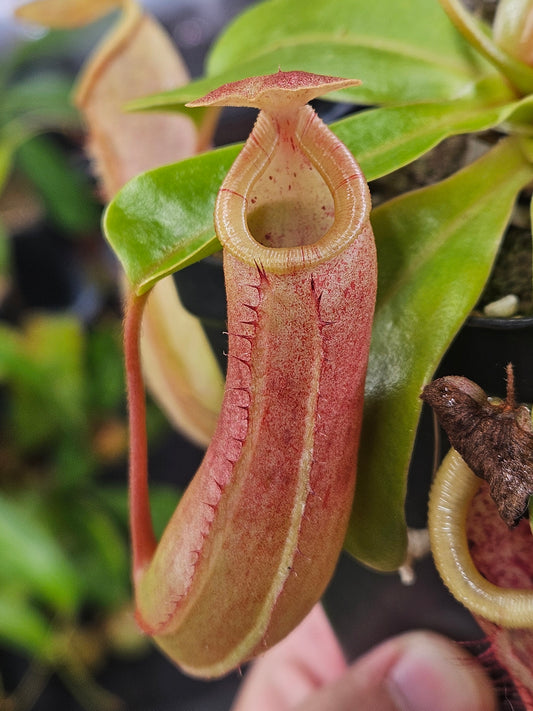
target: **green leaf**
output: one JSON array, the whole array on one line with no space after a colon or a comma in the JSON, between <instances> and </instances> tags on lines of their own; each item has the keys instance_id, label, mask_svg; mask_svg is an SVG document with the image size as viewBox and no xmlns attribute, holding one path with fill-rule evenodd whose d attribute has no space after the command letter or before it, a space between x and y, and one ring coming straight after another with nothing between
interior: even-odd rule
<instances>
[{"instance_id":1,"label":"green leaf","mask_svg":"<svg viewBox=\"0 0 533 711\"><path fill-rule=\"evenodd\" d=\"M484 106L470 100L445 102L426 102L394 107L386 107L359 112L332 125L332 130L343 141L358 160L366 177L369 181L390 173L420 157L448 137L459 134L482 131L510 121L528 131L533 107L533 96L520 101L494 106Z\"/></svg>"},{"instance_id":2,"label":"green leaf","mask_svg":"<svg viewBox=\"0 0 533 711\"><path fill-rule=\"evenodd\" d=\"M227 82L251 76L297 69L336 76L358 78L363 81L363 86L331 95L331 99L340 99L361 104L383 104L474 97L488 75L492 77L491 94L496 97L510 95L505 83L492 66L473 50L454 27L436 0L398 0L392 3L388 0L331 0L327 4L305 0L271 0L256 5L236 19L218 40L209 58L206 78L177 90L132 103L135 108L176 107Z\"/></svg>"},{"instance_id":3,"label":"green leaf","mask_svg":"<svg viewBox=\"0 0 533 711\"><path fill-rule=\"evenodd\" d=\"M42 369L42 375L51 381L48 386L58 407L62 409L62 416L72 422L79 422L84 420L84 411L85 387L83 377L84 336L80 323L72 316L43 316L36 318L28 324L26 331L26 342L29 355Z\"/></svg>"},{"instance_id":4,"label":"green leaf","mask_svg":"<svg viewBox=\"0 0 533 711\"><path fill-rule=\"evenodd\" d=\"M58 487L65 487L70 491L74 488L79 487L81 482L90 478L97 467L95 454L92 449L87 430L82 425L58 434L57 441L51 448L50 459L50 465L53 470L54 481Z\"/></svg>"},{"instance_id":5,"label":"green leaf","mask_svg":"<svg viewBox=\"0 0 533 711\"><path fill-rule=\"evenodd\" d=\"M513 105L511 110L508 116L502 117L501 122L506 124L507 130L524 135L533 135L533 94L526 97L522 100Z\"/></svg>"},{"instance_id":6,"label":"green leaf","mask_svg":"<svg viewBox=\"0 0 533 711\"><path fill-rule=\"evenodd\" d=\"M486 281L518 192L533 178L533 166L527 162L517 139L505 139L482 158L445 181L399 197L377 208L372 216L378 252L379 274L378 295L366 388L365 413L359 458L356 499L346 543L348 551L367 564L382 570L394 570L404 561L406 541L404 506L407 472L421 406L419 395L423 386L431 378L453 337L475 304Z\"/></svg>"},{"instance_id":7,"label":"green leaf","mask_svg":"<svg viewBox=\"0 0 533 711\"><path fill-rule=\"evenodd\" d=\"M107 238L118 256L130 282L137 293L143 293L161 278L220 249L220 244L214 235L213 214L215 198L221 183L239 151L241 146L231 146L145 173L133 179L119 192L108 208L104 216L104 227Z\"/></svg>"},{"instance_id":8,"label":"green leaf","mask_svg":"<svg viewBox=\"0 0 533 711\"><path fill-rule=\"evenodd\" d=\"M17 501L0 494L0 577L3 585L10 584L23 588L28 595L35 596L47 602L58 612L69 614L73 613L77 605L79 589L75 571L48 527L31 513L24 500Z\"/></svg>"}]
</instances>

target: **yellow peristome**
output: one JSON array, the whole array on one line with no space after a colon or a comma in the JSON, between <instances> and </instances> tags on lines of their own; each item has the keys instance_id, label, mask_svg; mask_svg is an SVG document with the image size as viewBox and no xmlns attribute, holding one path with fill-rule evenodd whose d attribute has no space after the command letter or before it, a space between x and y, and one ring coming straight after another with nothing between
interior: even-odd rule
<instances>
[{"instance_id":1,"label":"yellow peristome","mask_svg":"<svg viewBox=\"0 0 533 711\"><path fill-rule=\"evenodd\" d=\"M472 559L467 538L466 527L467 514L473 498L481 483L455 449L451 449L443 461L435 477L430 496L428 519L432 551L436 566L442 578L452 594L474 614L505 628L522 628L533 627L533 590L527 589L503 588L487 580L476 567Z\"/></svg>"}]
</instances>

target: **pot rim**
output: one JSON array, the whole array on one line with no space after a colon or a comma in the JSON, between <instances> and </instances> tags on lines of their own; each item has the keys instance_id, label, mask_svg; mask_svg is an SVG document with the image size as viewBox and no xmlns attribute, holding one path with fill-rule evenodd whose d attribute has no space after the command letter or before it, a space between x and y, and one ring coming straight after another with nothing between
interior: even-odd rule
<instances>
[{"instance_id":1,"label":"pot rim","mask_svg":"<svg viewBox=\"0 0 533 711\"><path fill-rule=\"evenodd\" d=\"M496 317L489 317L473 315L467 319L466 324L467 325L474 328L484 328L492 330L515 330L533 328L533 316Z\"/></svg>"}]
</instances>

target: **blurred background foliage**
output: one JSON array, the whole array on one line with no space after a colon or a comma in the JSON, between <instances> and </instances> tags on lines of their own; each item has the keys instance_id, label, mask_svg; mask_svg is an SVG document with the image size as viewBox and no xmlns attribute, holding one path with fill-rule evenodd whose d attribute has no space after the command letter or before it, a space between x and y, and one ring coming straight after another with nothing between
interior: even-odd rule
<instances>
[{"instance_id":1,"label":"blurred background foliage","mask_svg":"<svg viewBox=\"0 0 533 711\"><path fill-rule=\"evenodd\" d=\"M32 709L53 672L57 673L83 708L115 708L120 702L93 682L93 674L111 650L138 654L146 652L146 643L135 628L131 606L126 476L127 430L121 342L121 313L117 268L100 234L101 204L83 152L83 133L69 98L83 47L90 46L103 27L94 26L86 30L67 33L49 32L36 40L19 43L0 62L0 646L0 707L10 709ZM177 503L178 491L174 485L158 484L152 491L155 521L160 531ZM163 439L169 428L153 404L150 408L149 428L152 442ZM13 658L20 673L17 687L13 687Z\"/></svg>"}]
</instances>

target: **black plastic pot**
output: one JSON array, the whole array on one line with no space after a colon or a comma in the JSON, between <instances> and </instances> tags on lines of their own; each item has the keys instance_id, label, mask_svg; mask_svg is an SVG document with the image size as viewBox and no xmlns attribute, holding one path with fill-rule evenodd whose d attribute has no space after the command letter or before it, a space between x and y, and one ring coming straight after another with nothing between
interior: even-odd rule
<instances>
[{"instance_id":1,"label":"black plastic pot","mask_svg":"<svg viewBox=\"0 0 533 711\"><path fill-rule=\"evenodd\" d=\"M473 316L467 322L456 338L439 369L439 375L452 374L459 374L474 380L490 395L505 397L505 368L508 363L512 363L514 367L517 396L520 401L533 403L533 372L531 368L531 354L533 350L533 317L515 318L488 318Z\"/></svg>"},{"instance_id":2,"label":"black plastic pot","mask_svg":"<svg viewBox=\"0 0 533 711\"><path fill-rule=\"evenodd\" d=\"M208 338L212 348L224 372L226 368L227 337L226 332L226 304L223 269L220 256L214 255L192 265L188 268L175 273L173 278L181 301L185 309L199 319Z\"/></svg>"}]
</instances>

